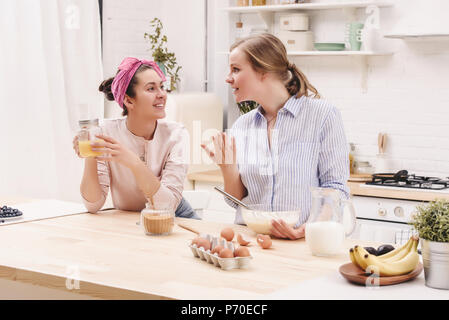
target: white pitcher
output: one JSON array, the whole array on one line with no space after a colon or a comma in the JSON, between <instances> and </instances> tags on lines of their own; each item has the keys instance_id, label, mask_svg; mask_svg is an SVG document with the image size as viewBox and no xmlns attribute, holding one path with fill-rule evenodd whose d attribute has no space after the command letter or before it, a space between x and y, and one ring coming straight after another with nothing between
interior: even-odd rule
<instances>
[{"instance_id":1,"label":"white pitcher","mask_svg":"<svg viewBox=\"0 0 449 320\"><path fill-rule=\"evenodd\" d=\"M312 205L308 221L306 222L305 235L305 239L313 255L320 256L328 256L343 253L343 245L345 237L349 236L355 230L356 222L355 210L352 201L345 199L339 190L327 188L312 188Z\"/></svg>"}]
</instances>

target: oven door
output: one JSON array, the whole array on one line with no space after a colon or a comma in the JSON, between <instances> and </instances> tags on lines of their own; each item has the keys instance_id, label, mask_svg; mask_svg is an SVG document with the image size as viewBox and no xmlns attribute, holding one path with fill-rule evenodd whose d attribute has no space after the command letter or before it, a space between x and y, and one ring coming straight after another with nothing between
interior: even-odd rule
<instances>
[{"instance_id":1,"label":"oven door","mask_svg":"<svg viewBox=\"0 0 449 320\"><path fill-rule=\"evenodd\" d=\"M357 222L355 230L349 238L356 239L378 242L388 244L403 245L413 234L413 227L405 223L392 222L380 220L361 218L357 218Z\"/></svg>"}]
</instances>

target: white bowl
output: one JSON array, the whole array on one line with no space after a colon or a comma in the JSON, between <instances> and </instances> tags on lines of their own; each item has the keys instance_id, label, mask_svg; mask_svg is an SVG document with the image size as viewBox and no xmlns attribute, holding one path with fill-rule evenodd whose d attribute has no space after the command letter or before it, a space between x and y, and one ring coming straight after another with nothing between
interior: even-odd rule
<instances>
[{"instance_id":1,"label":"white bowl","mask_svg":"<svg viewBox=\"0 0 449 320\"><path fill-rule=\"evenodd\" d=\"M269 210L271 206L263 205L249 205L250 209L241 208L242 216L245 223L251 230L258 234L265 234L270 235L272 226L272 220L277 220L281 219L286 222L289 226L294 227L298 223L300 216L300 209L284 208L279 208L279 211L275 211Z\"/></svg>"}]
</instances>

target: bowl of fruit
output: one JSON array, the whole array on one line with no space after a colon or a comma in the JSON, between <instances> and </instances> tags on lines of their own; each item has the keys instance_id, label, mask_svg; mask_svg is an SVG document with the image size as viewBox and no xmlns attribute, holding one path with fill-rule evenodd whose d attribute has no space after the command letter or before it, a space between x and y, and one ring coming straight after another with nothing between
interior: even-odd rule
<instances>
[{"instance_id":1,"label":"bowl of fruit","mask_svg":"<svg viewBox=\"0 0 449 320\"><path fill-rule=\"evenodd\" d=\"M349 249L349 257L351 262L341 266L339 270L344 277L351 282L368 285L387 285L394 284L410 280L420 274L423 268L419 258L418 250L419 238L413 235L404 245L395 247L389 244L382 245L376 249L372 247L365 247L357 245Z\"/></svg>"}]
</instances>

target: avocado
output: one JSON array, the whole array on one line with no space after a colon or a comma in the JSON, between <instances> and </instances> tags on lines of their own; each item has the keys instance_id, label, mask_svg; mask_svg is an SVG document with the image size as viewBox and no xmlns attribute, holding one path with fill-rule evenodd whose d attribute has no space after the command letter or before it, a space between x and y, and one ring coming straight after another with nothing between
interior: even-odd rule
<instances>
[{"instance_id":1,"label":"avocado","mask_svg":"<svg viewBox=\"0 0 449 320\"><path fill-rule=\"evenodd\" d=\"M385 245L382 245L377 248L377 252L379 256L387 253L395 249L392 245L387 244L383 244Z\"/></svg>"},{"instance_id":2,"label":"avocado","mask_svg":"<svg viewBox=\"0 0 449 320\"><path fill-rule=\"evenodd\" d=\"M378 254L378 253L376 249L372 247L364 247L365 250L371 254L375 255L376 257Z\"/></svg>"}]
</instances>

